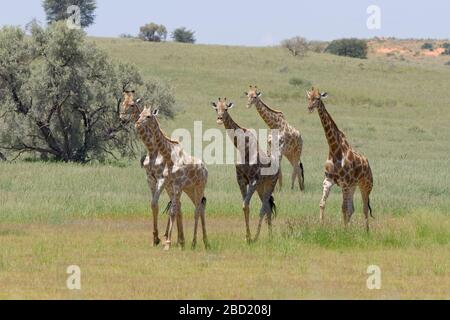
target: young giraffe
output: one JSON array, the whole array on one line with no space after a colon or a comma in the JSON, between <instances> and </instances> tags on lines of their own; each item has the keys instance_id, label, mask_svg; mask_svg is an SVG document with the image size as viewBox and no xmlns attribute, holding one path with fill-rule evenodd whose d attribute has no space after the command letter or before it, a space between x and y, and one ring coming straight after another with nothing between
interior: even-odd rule
<instances>
[{"instance_id":1,"label":"young giraffe","mask_svg":"<svg viewBox=\"0 0 450 320\"><path fill-rule=\"evenodd\" d=\"M298 178L300 190L304 191L304 174L303 165L301 161L301 156L303 144L302 138L298 130L291 126L286 120L284 114L280 111L272 109L261 100L262 93L258 91L256 86L254 87L250 86L249 91L244 93L248 97L247 108L251 108L252 104L256 106L257 111L262 118L271 130L278 129L280 137L281 155L286 157L293 167L291 182L291 189L294 189L295 181ZM282 175L280 170L279 186L281 191L282 183ZM270 151L271 139L271 135L269 135L268 143Z\"/></svg>"},{"instance_id":2,"label":"young giraffe","mask_svg":"<svg viewBox=\"0 0 450 320\"><path fill-rule=\"evenodd\" d=\"M368 160L350 146L343 132L339 130L337 126L326 109L322 99L327 97L327 93L321 93L313 87L311 91L307 91L308 105L309 112L313 112L317 108L329 147L329 152L328 159L325 164L325 179L323 183L323 195L320 204L320 218L323 223L326 200L327 200L332 186L336 184L342 188L343 198L342 209L344 224L347 226L354 211L353 196L357 185L361 192L363 203L363 209L365 217L366 230L369 231L369 211L372 218L369 196L373 186L373 179L371 170Z\"/></svg>"},{"instance_id":3,"label":"young giraffe","mask_svg":"<svg viewBox=\"0 0 450 320\"><path fill-rule=\"evenodd\" d=\"M195 213L194 234L192 244L193 249L196 246L197 238L198 219L201 218L204 246L208 248L205 213L206 199L204 196L204 192L207 182L208 172L203 162L200 160L187 154L183 149L179 142L170 139L163 133L157 120L158 110L152 110L147 106L142 112L138 120L135 125L139 134L143 140L148 136L152 136L158 151L163 158L167 166L168 173L166 181L168 187L171 203L169 215L169 225L164 249L169 250L171 243L171 236L175 219L179 217L178 228L182 230L179 234L183 235L183 227L181 211L181 199L182 191L186 193L193 203L195 207Z\"/></svg>"},{"instance_id":4,"label":"young giraffe","mask_svg":"<svg viewBox=\"0 0 450 320\"><path fill-rule=\"evenodd\" d=\"M163 157L158 151L152 136L150 135L141 138L147 149L147 154L142 163L142 165L146 172L147 181L151 194L151 207L153 219L153 246L157 246L160 242L158 227L159 201L160 196L164 189L166 190L170 197L171 190L167 186L166 182L168 174L167 167ZM140 98L136 101L133 99L134 91L124 91L122 106L120 110L120 118L123 124L132 122L134 124L138 121L141 111L138 105ZM179 233L183 230L178 227L178 240L182 246L184 243L183 234ZM165 236L167 238L169 222L168 220ZM177 216L177 225L180 221Z\"/></svg>"},{"instance_id":5,"label":"young giraffe","mask_svg":"<svg viewBox=\"0 0 450 320\"><path fill-rule=\"evenodd\" d=\"M256 190L262 203L260 211L260 217L258 225L257 232L253 241L257 241L260 233L263 218L266 216L270 235L272 232L272 216L276 214L276 208L273 196L273 192L279 176L279 169L278 162L276 169L269 173L272 162L270 158L260 150L256 142L256 137L247 129L239 126L232 118L228 112L234 105L233 103L228 103L225 97L223 101L220 97L217 103L211 102L213 108L217 114L217 125L224 125L230 138L233 142L239 153L243 163L236 164L236 175L243 201L243 209L246 226L246 239L248 243L252 242L249 221L250 207L249 207L251 199ZM264 175L263 168L270 169Z\"/></svg>"}]
</instances>

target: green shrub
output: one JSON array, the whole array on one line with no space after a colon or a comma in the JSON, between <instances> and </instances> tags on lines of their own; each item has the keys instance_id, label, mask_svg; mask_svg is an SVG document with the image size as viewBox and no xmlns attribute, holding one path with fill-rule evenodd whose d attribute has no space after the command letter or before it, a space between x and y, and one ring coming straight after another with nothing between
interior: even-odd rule
<instances>
[{"instance_id":1,"label":"green shrub","mask_svg":"<svg viewBox=\"0 0 450 320\"><path fill-rule=\"evenodd\" d=\"M427 42L425 43L421 46L422 51L423 50L428 50L432 51L433 49L433 44L428 42Z\"/></svg>"},{"instance_id":2,"label":"green shrub","mask_svg":"<svg viewBox=\"0 0 450 320\"><path fill-rule=\"evenodd\" d=\"M194 33L196 32L186 29L185 27L181 27L174 30L172 34L172 38L175 42L188 43L195 43L196 39L195 40Z\"/></svg>"},{"instance_id":3,"label":"green shrub","mask_svg":"<svg viewBox=\"0 0 450 320\"><path fill-rule=\"evenodd\" d=\"M366 41L360 39L353 38L349 39L344 39L334 40L329 44L325 50L326 52L337 55L363 59L367 58L368 47Z\"/></svg>"},{"instance_id":4,"label":"green shrub","mask_svg":"<svg viewBox=\"0 0 450 320\"><path fill-rule=\"evenodd\" d=\"M444 48L444 52L443 50L442 55L450 55L450 43L444 43L442 47Z\"/></svg>"}]
</instances>

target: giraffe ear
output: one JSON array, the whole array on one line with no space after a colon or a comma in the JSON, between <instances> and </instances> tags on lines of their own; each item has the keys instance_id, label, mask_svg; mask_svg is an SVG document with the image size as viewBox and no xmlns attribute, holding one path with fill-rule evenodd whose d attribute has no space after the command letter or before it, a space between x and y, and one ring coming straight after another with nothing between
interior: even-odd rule
<instances>
[{"instance_id":1,"label":"giraffe ear","mask_svg":"<svg viewBox=\"0 0 450 320\"><path fill-rule=\"evenodd\" d=\"M137 103L141 102L142 98L139 98L134 102Z\"/></svg>"},{"instance_id":2,"label":"giraffe ear","mask_svg":"<svg viewBox=\"0 0 450 320\"><path fill-rule=\"evenodd\" d=\"M321 93L320 95L322 99L326 99L328 97L328 93L326 92Z\"/></svg>"},{"instance_id":3,"label":"giraffe ear","mask_svg":"<svg viewBox=\"0 0 450 320\"><path fill-rule=\"evenodd\" d=\"M156 109L152 111L152 115L156 117L156 115L157 117L159 113L159 109Z\"/></svg>"},{"instance_id":4,"label":"giraffe ear","mask_svg":"<svg viewBox=\"0 0 450 320\"><path fill-rule=\"evenodd\" d=\"M262 93L261 92L257 92L257 97L261 97L262 95Z\"/></svg>"},{"instance_id":5,"label":"giraffe ear","mask_svg":"<svg viewBox=\"0 0 450 320\"><path fill-rule=\"evenodd\" d=\"M227 109L230 109L234 107L234 103L232 102L227 105Z\"/></svg>"},{"instance_id":6,"label":"giraffe ear","mask_svg":"<svg viewBox=\"0 0 450 320\"><path fill-rule=\"evenodd\" d=\"M248 92L244 92L244 95L247 96L248 96Z\"/></svg>"},{"instance_id":7,"label":"giraffe ear","mask_svg":"<svg viewBox=\"0 0 450 320\"><path fill-rule=\"evenodd\" d=\"M210 103L212 108L215 109L217 109L217 104L214 102L212 102Z\"/></svg>"}]
</instances>

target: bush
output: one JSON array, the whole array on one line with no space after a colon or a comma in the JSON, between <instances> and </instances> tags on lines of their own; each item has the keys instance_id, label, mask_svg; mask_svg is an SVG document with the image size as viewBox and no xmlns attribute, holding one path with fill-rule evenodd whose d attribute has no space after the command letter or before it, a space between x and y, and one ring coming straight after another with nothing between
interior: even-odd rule
<instances>
[{"instance_id":1,"label":"bush","mask_svg":"<svg viewBox=\"0 0 450 320\"><path fill-rule=\"evenodd\" d=\"M139 38L145 41L156 42L165 41L167 37L167 30L165 26L161 24L161 25L152 22L150 23L145 25L141 27L140 28Z\"/></svg>"},{"instance_id":2,"label":"bush","mask_svg":"<svg viewBox=\"0 0 450 320\"><path fill-rule=\"evenodd\" d=\"M443 44L442 47L443 49L444 47L444 50L442 54L445 55L450 55L450 43L447 42Z\"/></svg>"},{"instance_id":3,"label":"bush","mask_svg":"<svg viewBox=\"0 0 450 320\"><path fill-rule=\"evenodd\" d=\"M196 32L186 29L185 27L181 27L174 30L171 36L174 41L184 43L195 43L196 39L195 40L194 33Z\"/></svg>"},{"instance_id":4,"label":"bush","mask_svg":"<svg viewBox=\"0 0 450 320\"><path fill-rule=\"evenodd\" d=\"M323 53L327 47L328 45L328 43L323 41L309 41L308 46L309 51L310 51L318 53Z\"/></svg>"},{"instance_id":5,"label":"bush","mask_svg":"<svg viewBox=\"0 0 450 320\"><path fill-rule=\"evenodd\" d=\"M133 139L134 131L120 122L119 114L123 90L132 88L138 91L145 101L160 106L164 115L173 116L172 107L175 101L167 87L156 81L145 82L135 67L125 64L115 64L101 51L85 40L85 34L82 30L69 29L64 22L54 22L46 30L35 24L31 26L31 37L26 36L24 31L18 28L6 27L0 30L0 116L0 152L6 152L18 155L25 153L45 159L59 161L84 163L93 160L105 160L108 156L125 155L134 155L137 139Z\"/></svg>"},{"instance_id":6,"label":"bush","mask_svg":"<svg viewBox=\"0 0 450 320\"><path fill-rule=\"evenodd\" d=\"M425 43L421 46L422 51L423 50L428 50L432 51L433 49L433 44L429 42L427 42Z\"/></svg>"},{"instance_id":7,"label":"bush","mask_svg":"<svg viewBox=\"0 0 450 320\"><path fill-rule=\"evenodd\" d=\"M302 37L297 36L290 39L285 40L281 42L281 46L289 50L293 56L297 56L301 57L305 56L308 50L308 43L306 39Z\"/></svg>"},{"instance_id":8,"label":"bush","mask_svg":"<svg viewBox=\"0 0 450 320\"><path fill-rule=\"evenodd\" d=\"M368 47L366 41L360 39L353 38L349 39L344 39L334 40L329 44L325 50L326 52L337 55L363 59L367 58Z\"/></svg>"}]
</instances>

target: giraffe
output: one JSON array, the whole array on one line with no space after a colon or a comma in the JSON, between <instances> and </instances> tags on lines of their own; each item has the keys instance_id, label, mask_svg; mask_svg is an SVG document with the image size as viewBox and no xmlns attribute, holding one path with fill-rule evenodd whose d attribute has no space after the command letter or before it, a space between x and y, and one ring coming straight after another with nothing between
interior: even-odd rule
<instances>
[{"instance_id":1,"label":"giraffe","mask_svg":"<svg viewBox=\"0 0 450 320\"><path fill-rule=\"evenodd\" d=\"M232 102L228 104L226 98L223 99L219 98L217 102L211 102L212 108L217 112L217 125L223 124L240 155L241 163L236 163L236 176L243 200L243 210L246 227L246 237L247 243L256 242L259 236L263 219L265 216L268 226L270 236L272 233L272 218L276 213L276 207L273 196L273 192L279 176L279 167L277 162L275 172L265 174L262 170L272 164L272 160L276 157L269 158L263 151L259 149L258 145L252 144L256 142L256 138L251 131L238 125L232 118L228 111L235 105ZM262 203L257 231L254 240L251 239L251 235L249 222L250 204L251 199L256 190Z\"/></svg>"},{"instance_id":2,"label":"giraffe","mask_svg":"<svg viewBox=\"0 0 450 320\"><path fill-rule=\"evenodd\" d=\"M343 199L342 206L342 210L344 225L347 226L354 211L353 197L356 187L359 186L363 202L363 210L365 217L366 232L369 232L369 212L372 217L372 211L369 196L373 186L373 179L371 169L367 158L353 149L348 142L343 132L339 130L337 126L326 109L322 100L327 97L327 93L320 93L318 89L312 88L312 91L307 91L308 109L311 113L317 108L329 147L329 151L328 158L325 164L325 178L323 184L323 194L320 203L320 219L323 223L324 217L325 204L331 189L334 184L342 188Z\"/></svg>"},{"instance_id":3,"label":"giraffe","mask_svg":"<svg viewBox=\"0 0 450 320\"><path fill-rule=\"evenodd\" d=\"M281 155L286 157L292 166L293 170L291 180L291 189L294 189L295 181L298 177L299 186L300 190L304 191L304 172L303 165L301 161L301 156L303 145L303 141L301 135L298 130L291 126L287 121L282 111L274 110L261 100L262 93L256 87L250 86L249 91L244 93L248 97L247 106L248 110L254 104L258 113L271 130L278 130L280 136L279 138L281 149ZM279 185L280 191L282 187L282 174L280 169ZM269 145L269 151L271 144L271 135L269 135L268 143Z\"/></svg>"},{"instance_id":4,"label":"giraffe","mask_svg":"<svg viewBox=\"0 0 450 320\"><path fill-rule=\"evenodd\" d=\"M165 188L167 192L170 196L170 192L166 182L168 173L166 164L161 154L159 154L153 138L150 134L142 139L147 149L147 154L141 162L143 168L145 169L147 181L151 194L151 202L150 206L152 211L153 221L153 246L157 246L161 241L159 237L158 226L159 202L160 195ZM138 121L141 111L138 105L140 99L134 101L134 90L128 90L123 92L123 97L122 106L120 110L120 118L123 124L126 124L132 122L134 124ZM178 232L178 240L181 241L181 245L183 245L183 240ZM165 237L167 237L169 222L168 220ZM179 218L176 222L179 223ZM179 233L182 230L178 229Z\"/></svg>"},{"instance_id":5,"label":"giraffe","mask_svg":"<svg viewBox=\"0 0 450 320\"><path fill-rule=\"evenodd\" d=\"M198 220L201 219L203 235L203 241L206 249L209 247L207 238L205 213L206 201L204 193L208 177L208 172L204 163L200 160L187 154L183 149L180 143L167 137L160 127L157 117L158 113L158 109L153 110L149 107L145 107L135 125L136 129L143 140L150 136L154 138L154 143L166 163L168 172L166 181L171 202L169 214L169 224L164 249L169 251L171 244L171 236L175 219L179 219L178 222L179 234L184 242L182 215L181 212L181 198L182 192L186 193L195 206L194 223L194 234L191 248L195 248L197 241Z\"/></svg>"}]
</instances>

